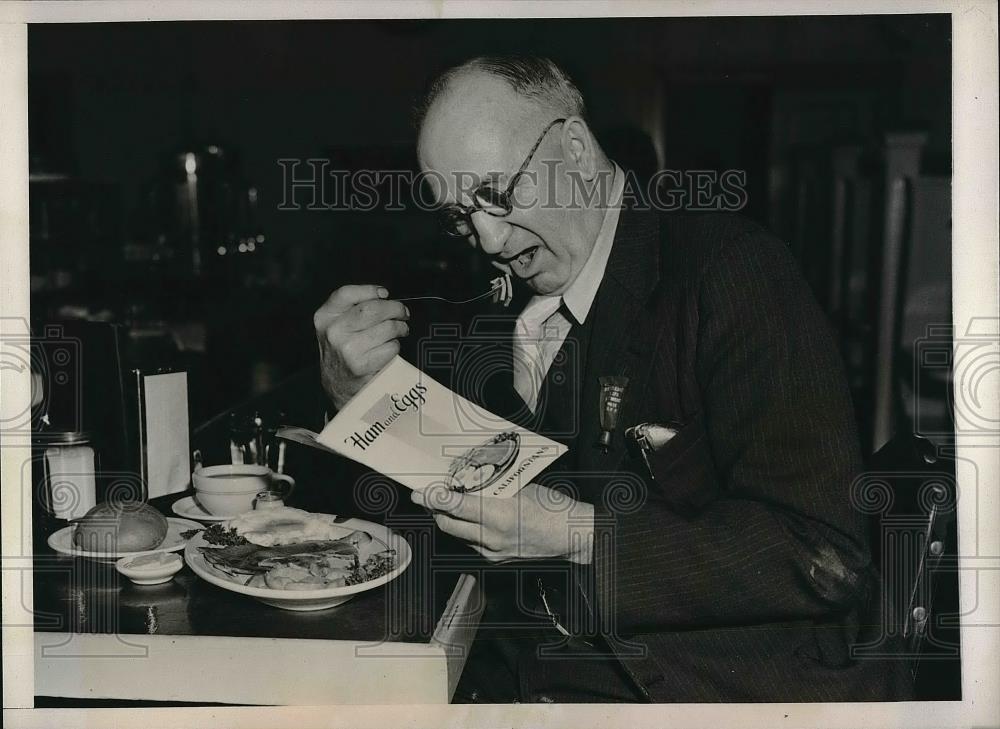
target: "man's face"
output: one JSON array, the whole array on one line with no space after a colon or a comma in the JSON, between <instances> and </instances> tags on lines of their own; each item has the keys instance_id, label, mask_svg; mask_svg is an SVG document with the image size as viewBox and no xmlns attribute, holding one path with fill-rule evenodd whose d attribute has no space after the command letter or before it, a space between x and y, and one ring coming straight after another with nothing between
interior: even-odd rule
<instances>
[{"instance_id":1,"label":"man's face","mask_svg":"<svg viewBox=\"0 0 1000 729\"><path fill-rule=\"evenodd\" d=\"M546 126L558 116L538 109L514 93L506 83L487 75L477 74L455 80L449 90L433 105L422 126L418 143L418 158L437 203L473 206L472 191L485 180L496 190L504 191ZM564 151L563 124L556 124L545 134L528 167L514 188L512 213L500 218L479 210L470 216L473 229L468 241L482 251L496 267L519 278L538 294L562 294L571 284L586 261L594 242L583 224L581 211L566 204L572 163Z\"/></svg>"}]
</instances>

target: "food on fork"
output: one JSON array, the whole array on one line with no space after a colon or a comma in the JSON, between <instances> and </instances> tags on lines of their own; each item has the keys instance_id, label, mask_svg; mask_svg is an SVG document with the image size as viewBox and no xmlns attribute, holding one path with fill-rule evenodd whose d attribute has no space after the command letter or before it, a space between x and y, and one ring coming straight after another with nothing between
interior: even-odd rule
<instances>
[{"instance_id":1,"label":"food on fork","mask_svg":"<svg viewBox=\"0 0 1000 729\"><path fill-rule=\"evenodd\" d=\"M509 273L506 273L491 280L491 292L494 294L492 299L494 303L501 303L505 308L509 306L513 298L513 289L511 276Z\"/></svg>"}]
</instances>

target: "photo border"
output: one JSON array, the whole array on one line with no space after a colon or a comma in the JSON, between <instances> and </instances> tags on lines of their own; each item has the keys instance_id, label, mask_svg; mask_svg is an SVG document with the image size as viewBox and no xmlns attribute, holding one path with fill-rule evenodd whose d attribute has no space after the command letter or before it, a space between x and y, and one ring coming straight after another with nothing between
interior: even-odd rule
<instances>
[{"instance_id":1,"label":"photo border","mask_svg":"<svg viewBox=\"0 0 1000 729\"><path fill-rule=\"evenodd\" d=\"M29 315L28 264L27 23L244 19L576 17L672 15L677 16L826 15L952 12L953 66L953 292L955 332L965 332L973 318L996 317L998 256L997 215L998 186L997 103L997 8L990 0L885 2L807 0L797 2L743 0L703 2L477 2L461 1L421 2L250 2L187 0L167 3L130 0L115 2L6 2L0 5L0 197L0 267L4 280L0 292L0 327L15 327ZM975 608L977 625L961 624L963 701L877 704L659 704L651 706L560 705L363 707L359 706L301 707L106 709L47 710L10 708L33 704L32 629L3 630L4 724L27 727L128 725L217 726L351 726L360 727L473 726L705 726L904 726L908 727L997 726L1000 721L996 656L1000 654L1000 544L996 519L977 519L978 514L997 515L996 484L1000 483L997 447L958 433L958 457L976 462L981 488L969 490L978 500L959 503L960 558L983 566L960 571L962 613ZM22 557L22 545L30 545L30 483L19 492L2 488L2 555ZM3 569L3 624L30 625L30 593L21 599L22 558L21 568ZM0 409L21 413L31 397L28 373L0 372ZM19 467L31 446L0 442L3 484L20 483ZM997 392L978 410L997 416L1000 412Z\"/></svg>"}]
</instances>

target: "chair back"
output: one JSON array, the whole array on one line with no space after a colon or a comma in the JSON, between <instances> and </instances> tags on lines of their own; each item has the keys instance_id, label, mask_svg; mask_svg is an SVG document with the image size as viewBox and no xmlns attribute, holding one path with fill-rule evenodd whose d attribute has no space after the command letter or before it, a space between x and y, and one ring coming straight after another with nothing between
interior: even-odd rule
<instances>
[{"instance_id":1,"label":"chair back","mask_svg":"<svg viewBox=\"0 0 1000 729\"><path fill-rule=\"evenodd\" d=\"M854 502L871 516L871 552L882 577L882 636L878 646L865 646L861 652L873 655L891 644L902 647L901 659L908 660L919 700L958 698L961 688L959 654L956 504L957 495L953 456L941 451L926 439L907 433L893 438L870 458L868 471L855 483Z\"/></svg>"}]
</instances>

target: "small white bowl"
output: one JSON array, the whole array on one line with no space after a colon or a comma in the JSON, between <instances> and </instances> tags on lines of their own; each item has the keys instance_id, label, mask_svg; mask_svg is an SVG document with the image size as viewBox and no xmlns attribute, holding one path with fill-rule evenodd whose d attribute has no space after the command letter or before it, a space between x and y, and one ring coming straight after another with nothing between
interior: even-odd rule
<instances>
[{"instance_id":1,"label":"small white bowl","mask_svg":"<svg viewBox=\"0 0 1000 729\"><path fill-rule=\"evenodd\" d=\"M121 558L115 564L116 570L130 579L133 583L141 585L153 585L168 582L178 572L182 569L184 563L180 556L174 553L152 553L154 554L133 555ZM132 566L133 563L156 559L157 563L149 565Z\"/></svg>"}]
</instances>

